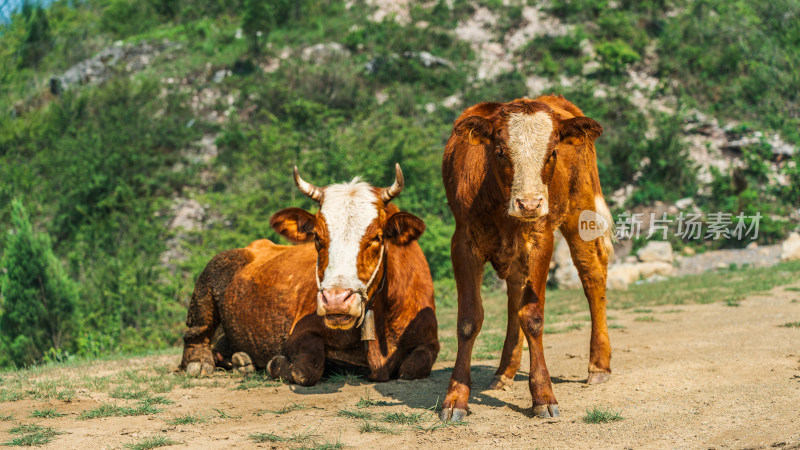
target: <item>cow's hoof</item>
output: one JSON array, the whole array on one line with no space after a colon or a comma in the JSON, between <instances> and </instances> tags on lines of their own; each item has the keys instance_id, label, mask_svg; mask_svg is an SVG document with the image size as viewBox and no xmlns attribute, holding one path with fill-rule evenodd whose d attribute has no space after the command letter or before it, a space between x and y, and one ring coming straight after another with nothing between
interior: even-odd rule
<instances>
[{"instance_id":1,"label":"cow's hoof","mask_svg":"<svg viewBox=\"0 0 800 450\"><path fill-rule=\"evenodd\" d=\"M547 405L535 405L533 408L533 413L535 417L544 418L551 418L559 417L559 412L557 404L551 404Z\"/></svg>"},{"instance_id":2,"label":"cow's hoof","mask_svg":"<svg viewBox=\"0 0 800 450\"><path fill-rule=\"evenodd\" d=\"M608 372L590 372L587 380L587 384L598 384L603 383L609 380L611 374Z\"/></svg>"},{"instance_id":3,"label":"cow's hoof","mask_svg":"<svg viewBox=\"0 0 800 450\"><path fill-rule=\"evenodd\" d=\"M454 423L457 422L461 422L467 415L467 410L459 408L443 408L440 413L439 417L442 422L450 422Z\"/></svg>"},{"instance_id":4,"label":"cow's hoof","mask_svg":"<svg viewBox=\"0 0 800 450\"><path fill-rule=\"evenodd\" d=\"M495 377L488 387L489 390L509 390L513 383L513 379L510 379L502 375L496 375Z\"/></svg>"},{"instance_id":5,"label":"cow's hoof","mask_svg":"<svg viewBox=\"0 0 800 450\"><path fill-rule=\"evenodd\" d=\"M186 370L187 376L194 377L200 377L211 376L214 371L214 366L206 362L197 361L193 361L188 364Z\"/></svg>"},{"instance_id":6,"label":"cow's hoof","mask_svg":"<svg viewBox=\"0 0 800 450\"><path fill-rule=\"evenodd\" d=\"M247 375L255 372L255 368L253 364L252 360L247 353L243 352L237 352L232 355L231 360L233 366L235 370L243 375Z\"/></svg>"},{"instance_id":7,"label":"cow's hoof","mask_svg":"<svg viewBox=\"0 0 800 450\"><path fill-rule=\"evenodd\" d=\"M282 355L277 355L271 359L267 365L266 369L272 379L282 379L290 381L291 368L291 364L288 358Z\"/></svg>"}]
</instances>

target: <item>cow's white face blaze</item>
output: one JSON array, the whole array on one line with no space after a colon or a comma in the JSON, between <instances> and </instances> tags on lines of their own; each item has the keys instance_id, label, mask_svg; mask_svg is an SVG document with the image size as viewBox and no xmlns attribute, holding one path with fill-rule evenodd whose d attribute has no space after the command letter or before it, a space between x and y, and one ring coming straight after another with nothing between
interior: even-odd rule
<instances>
[{"instance_id":1,"label":"cow's white face blaze","mask_svg":"<svg viewBox=\"0 0 800 450\"><path fill-rule=\"evenodd\" d=\"M416 241L425 229L424 221L413 215L397 209L388 204L403 191L404 181L400 165L395 165L395 182L390 187L377 189L357 178L348 183L337 184L321 188L302 180L295 166L295 182L301 192L320 204L319 212L314 214L299 208L287 208L274 214L269 222L275 231L295 243L315 242L317 252L316 277L318 286L317 305L317 314L323 317L328 328L350 329L364 319L368 302L382 288L381 280L388 270L387 244L404 246Z\"/></svg>"},{"instance_id":2,"label":"cow's white face blaze","mask_svg":"<svg viewBox=\"0 0 800 450\"><path fill-rule=\"evenodd\" d=\"M548 214L548 188L542 177L544 166L552 152L550 148L554 127L551 115L543 111L538 111L533 114L517 113L510 114L507 121L508 139L507 138L508 156L513 166L514 171L508 208L508 215L523 218L536 218Z\"/></svg>"},{"instance_id":3,"label":"cow's white face blaze","mask_svg":"<svg viewBox=\"0 0 800 450\"><path fill-rule=\"evenodd\" d=\"M318 272L320 291L317 298L317 313L325 318L331 328L351 328L362 313L363 303L357 294L366 290L369 279L363 280L359 277L358 262L362 247L361 243L370 224L378 218L378 199L372 187L356 178L352 182L332 185L325 189L319 213L327 229L327 249L327 265ZM371 271L377 270L377 260Z\"/></svg>"}]
</instances>

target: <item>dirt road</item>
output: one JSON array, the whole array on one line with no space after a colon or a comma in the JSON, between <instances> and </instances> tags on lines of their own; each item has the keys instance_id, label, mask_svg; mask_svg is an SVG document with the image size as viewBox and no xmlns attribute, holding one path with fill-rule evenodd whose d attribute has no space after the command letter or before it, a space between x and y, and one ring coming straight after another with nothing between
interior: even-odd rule
<instances>
[{"instance_id":1,"label":"dirt road","mask_svg":"<svg viewBox=\"0 0 800 450\"><path fill-rule=\"evenodd\" d=\"M153 415L78 420L81 413L108 402L124 405L132 401L110 399L116 374L125 371L135 384L134 372L151 379L177 377L162 367L177 365L177 354L48 371L34 376L42 380L60 377L61 383L76 382L76 394L71 401L24 399L0 404L0 413L15 417L0 423L0 443L13 438L7 431L18 423L38 423L63 431L46 448L94 448L99 445L117 447L141 441L145 437L163 435L190 448L263 447L294 447L341 443L348 447L419 448L536 448L661 448L665 447L720 448L771 447L800 448L800 327L785 324L800 321L800 294L794 286L747 298L737 307L718 304L669 306L611 312L622 328L611 330L613 376L608 383L591 387L584 384L588 354L589 328L545 336L546 356L561 414L560 419L531 419L526 370L520 373L509 391L485 391L498 361L478 361L473 366L473 396L467 425L441 428L429 409L443 396L453 362L438 362L430 379L410 382L375 383L341 377L311 388L284 385L236 391L237 378L226 374L193 387L176 386L163 394L175 404L160 406L164 411ZM621 412L623 420L593 425L581 421L587 409L602 407ZM32 410L52 407L66 416L49 419L28 418ZM171 425L169 421L190 414L201 418L202 423ZM373 417L366 419L340 416L340 409ZM261 433L262 444L251 439L253 433ZM109 381L91 383L95 376ZM397 424L416 420L419 424ZM370 423L373 431L363 430Z\"/></svg>"}]
</instances>

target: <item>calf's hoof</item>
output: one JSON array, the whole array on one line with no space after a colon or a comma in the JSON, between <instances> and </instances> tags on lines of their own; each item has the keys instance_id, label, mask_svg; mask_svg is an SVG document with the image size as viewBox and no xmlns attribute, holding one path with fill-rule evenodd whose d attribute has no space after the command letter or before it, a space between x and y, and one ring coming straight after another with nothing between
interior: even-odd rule
<instances>
[{"instance_id":1,"label":"calf's hoof","mask_svg":"<svg viewBox=\"0 0 800 450\"><path fill-rule=\"evenodd\" d=\"M188 363L186 369L186 374L191 377L200 377L211 376L214 371L214 365L209 363L206 361L193 361Z\"/></svg>"},{"instance_id":2,"label":"calf's hoof","mask_svg":"<svg viewBox=\"0 0 800 450\"><path fill-rule=\"evenodd\" d=\"M231 360L233 366L235 370L243 375L247 375L255 372L255 368L253 364L252 360L247 353L243 352L237 352L232 355Z\"/></svg>"},{"instance_id":3,"label":"calf's hoof","mask_svg":"<svg viewBox=\"0 0 800 450\"><path fill-rule=\"evenodd\" d=\"M544 405L533 405L533 413L535 417L544 418L551 418L559 417L559 412L557 404L548 404Z\"/></svg>"},{"instance_id":4,"label":"calf's hoof","mask_svg":"<svg viewBox=\"0 0 800 450\"><path fill-rule=\"evenodd\" d=\"M466 417L468 413L466 409L457 408L453 407L454 408L443 408L440 413L439 417L442 422L451 422L453 423L460 422Z\"/></svg>"},{"instance_id":5,"label":"calf's hoof","mask_svg":"<svg viewBox=\"0 0 800 450\"><path fill-rule=\"evenodd\" d=\"M497 390L510 389L513 383L513 379L511 379L502 375L495 375L493 380L488 387L489 390Z\"/></svg>"},{"instance_id":6,"label":"calf's hoof","mask_svg":"<svg viewBox=\"0 0 800 450\"><path fill-rule=\"evenodd\" d=\"M590 372L587 380L587 384L598 384L603 383L609 380L611 374L608 372Z\"/></svg>"}]
</instances>

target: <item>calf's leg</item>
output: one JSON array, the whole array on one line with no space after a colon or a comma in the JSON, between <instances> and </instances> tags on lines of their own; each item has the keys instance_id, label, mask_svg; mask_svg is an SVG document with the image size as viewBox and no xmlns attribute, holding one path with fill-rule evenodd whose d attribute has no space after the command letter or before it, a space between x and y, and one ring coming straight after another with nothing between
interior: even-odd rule
<instances>
[{"instance_id":1,"label":"calf's leg","mask_svg":"<svg viewBox=\"0 0 800 450\"><path fill-rule=\"evenodd\" d=\"M471 354L475 340L481 328L484 316L480 289L485 261L475 254L472 246L465 233L457 228L452 239L451 248L451 256L457 288L458 302L457 327L458 349L455 365L451 376L447 393L443 403L440 420L456 422L463 420L467 413L467 405L471 387Z\"/></svg>"},{"instance_id":2,"label":"calf's leg","mask_svg":"<svg viewBox=\"0 0 800 450\"><path fill-rule=\"evenodd\" d=\"M573 261L578 271L590 309L592 328L590 343L590 358L587 383L594 384L605 382L610 378L611 371L610 367L611 347L608 333L606 311L607 302L606 295L606 288L608 256L601 237L592 241L584 241L575 230L563 227L562 232L569 246Z\"/></svg>"},{"instance_id":3,"label":"calf's leg","mask_svg":"<svg viewBox=\"0 0 800 450\"><path fill-rule=\"evenodd\" d=\"M558 417L559 413L548 370L546 366L543 349L542 337L544 325L545 288L553 246L553 238L552 233L546 233L538 236L532 248L529 261L529 278L523 289L521 303L518 313L521 327L529 343L530 357L530 371L529 386L533 402L533 414L543 418L552 417Z\"/></svg>"},{"instance_id":4,"label":"calf's leg","mask_svg":"<svg viewBox=\"0 0 800 450\"><path fill-rule=\"evenodd\" d=\"M438 343L423 344L416 347L412 352L408 354L402 362L399 369L398 376L401 379L408 380L424 378L429 376L439 348Z\"/></svg>"},{"instance_id":5,"label":"calf's leg","mask_svg":"<svg viewBox=\"0 0 800 450\"><path fill-rule=\"evenodd\" d=\"M488 389L497 390L513 384L514 377L520 366L523 346L524 335L521 330L518 313L522 292L524 278L516 273L512 273L508 278L506 282L507 286L508 304L507 334L505 339L500 362L494 378Z\"/></svg>"}]
</instances>

